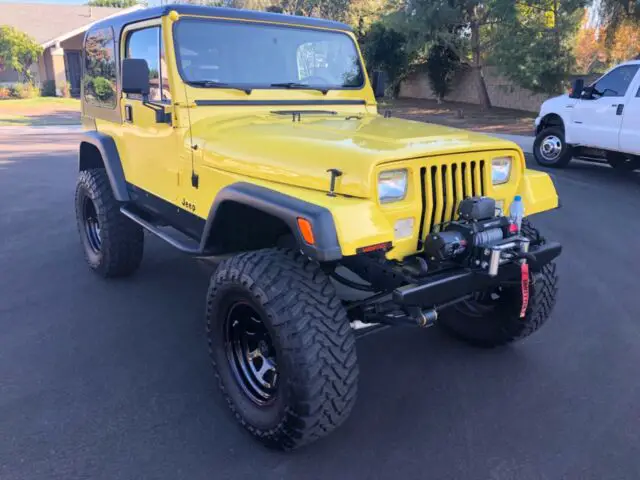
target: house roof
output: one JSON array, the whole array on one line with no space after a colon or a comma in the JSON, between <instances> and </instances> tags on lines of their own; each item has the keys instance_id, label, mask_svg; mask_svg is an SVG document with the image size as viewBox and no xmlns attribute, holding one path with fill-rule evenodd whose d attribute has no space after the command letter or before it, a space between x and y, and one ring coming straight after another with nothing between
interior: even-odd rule
<instances>
[{"instance_id":1,"label":"house roof","mask_svg":"<svg viewBox=\"0 0 640 480\"><path fill-rule=\"evenodd\" d=\"M10 25L26 33L35 39L39 44L46 46L65 39L82 32L89 26L97 21L104 19L110 16L140 9L138 6L126 9L103 7L90 7L86 5L46 4L12 3L1 3L0 25Z\"/></svg>"}]
</instances>

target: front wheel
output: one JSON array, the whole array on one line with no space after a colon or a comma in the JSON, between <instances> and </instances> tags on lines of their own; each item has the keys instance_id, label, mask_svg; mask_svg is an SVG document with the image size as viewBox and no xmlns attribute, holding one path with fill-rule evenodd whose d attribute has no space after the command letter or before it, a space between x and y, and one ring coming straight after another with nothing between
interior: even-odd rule
<instances>
[{"instance_id":1,"label":"front wheel","mask_svg":"<svg viewBox=\"0 0 640 480\"><path fill-rule=\"evenodd\" d=\"M241 254L223 261L212 276L207 302L207 328L211 357L221 390L236 420L254 437L269 447L288 450L310 443L328 434L345 421L354 405L357 391L358 369L354 337L344 309L331 282L318 266L297 252L280 249L274 249Z\"/></svg>"},{"instance_id":2,"label":"front wheel","mask_svg":"<svg viewBox=\"0 0 640 480\"><path fill-rule=\"evenodd\" d=\"M563 129L558 127L551 127L543 129L536 137L533 148L534 157L539 164L546 167L557 168L562 168L567 166L572 157L572 147L566 143Z\"/></svg>"},{"instance_id":3,"label":"front wheel","mask_svg":"<svg viewBox=\"0 0 640 480\"><path fill-rule=\"evenodd\" d=\"M558 278L555 262L550 262L542 267L540 271L532 274L529 289L529 302L524 317L520 317L522 302L521 287L519 283L504 285L490 291L477 292L472 299L463 302L450 311L444 312L438 324L454 336L476 346L487 347L501 346L526 337L538 330L548 319L555 305L558 288ZM538 231L525 219L522 226L522 233L530 239L532 245L545 242Z\"/></svg>"}]
</instances>

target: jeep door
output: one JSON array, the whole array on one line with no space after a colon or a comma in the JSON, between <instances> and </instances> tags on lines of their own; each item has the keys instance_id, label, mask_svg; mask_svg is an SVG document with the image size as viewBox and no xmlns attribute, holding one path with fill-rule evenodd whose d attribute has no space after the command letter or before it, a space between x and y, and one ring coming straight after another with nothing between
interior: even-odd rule
<instances>
[{"instance_id":1,"label":"jeep door","mask_svg":"<svg viewBox=\"0 0 640 480\"><path fill-rule=\"evenodd\" d=\"M622 121L622 126L620 132L620 151L637 155L640 155L640 72L639 72L627 95L627 99L623 108Z\"/></svg>"},{"instance_id":2,"label":"jeep door","mask_svg":"<svg viewBox=\"0 0 640 480\"><path fill-rule=\"evenodd\" d=\"M619 134L622 123L622 112L624 108L624 100L628 90L636 75L639 65L621 65L610 71L585 90L583 98L578 101L574 107L571 119L571 134L567 141L574 144L609 150L619 150Z\"/></svg>"},{"instance_id":3,"label":"jeep door","mask_svg":"<svg viewBox=\"0 0 640 480\"><path fill-rule=\"evenodd\" d=\"M177 197L178 182L177 178L178 160L180 153L184 148L184 144L177 131L171 126L171 96L163 47L162 30L158 20L129 26L123 33L122 50L122 58L134 58L146 60L149 68L150 93L147 102L138 94L123 94L122 102L124 128L122 130L124 139L126 161L131 172L131 183L154 196L144 195L140 199L154 200L157 205L160 201L175 202Z\"/></svg>"}]
</instances>

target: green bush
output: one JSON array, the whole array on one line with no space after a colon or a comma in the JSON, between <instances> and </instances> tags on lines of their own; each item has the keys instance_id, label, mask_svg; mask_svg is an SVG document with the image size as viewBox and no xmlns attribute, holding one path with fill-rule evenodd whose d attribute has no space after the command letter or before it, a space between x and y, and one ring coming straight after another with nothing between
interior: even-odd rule
<instances>
[{"instance_id":1,"label":"green bush","mask_svg":"<svg viewBox=\"0 0 640 480\"><path fill-rule=\"evenodd\" d=\"M426 64L427 76L431 87L436 96L440 103L449 92L454 75L460 63L459 59L455 52L445 44L434 44L430 48Z\"/></svg>"},{"instance_id":2,"label":"green bush","mask_svg":"<svg viewBox=\"0 0 640 480\"><path fill-rule=\"evenodd\" d=\"M41 89L41 96L46 97L55 97L56 95L55 82L54 80L48 80L43 83L43 85Z\"/></svg>"},{"instance_id":3,"label":"green bush","mask_svg":"<svg viewBox=\"0 0 640 480\"><path fill-rule=\"evenodd\" d=\"M15 84L10 90L11 96L15 98L24 99L34 98L39 96L40 92L38 88L34 85L30 83L24 83L20 84Z\"/></svg>"},{"instance_id":4,"label":"green bush","mask_svg":"<svg viewBox=\"0 0 640 480\"><path fill-rule=\"evenodd\" d=\"M91 81L93 91L98 99L105 101L109 99L113 96L114 92L113 88L110 82L106 78L102 77L96 77Z\"/></svg>"}]
</instances>

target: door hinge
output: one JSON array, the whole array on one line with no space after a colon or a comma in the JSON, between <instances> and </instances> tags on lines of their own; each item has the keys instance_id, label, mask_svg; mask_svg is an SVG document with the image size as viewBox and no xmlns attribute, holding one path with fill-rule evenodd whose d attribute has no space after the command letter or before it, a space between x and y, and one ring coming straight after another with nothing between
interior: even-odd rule
<instances>
[{"instance_id":1,"label":"door hinge","mask_svg":"<svg viewBox=\"0 0 640 480\"><path fill-rule=\"evenodd\" d=\"M191 180L192 186L197 189L198 187L199 189L199 177L196 173L192 173Z\"/></svg>"},{"instance_id":2,"label":"door hinge","mask_svg":"<svg viewBox=\"0 0 640 480\"><path fill-rule=\"evenodd\" d=\"M192 102L174 102L173 105L180 108L195 108L196 106L196 104Z\"/></svg>"}]
</instances>

